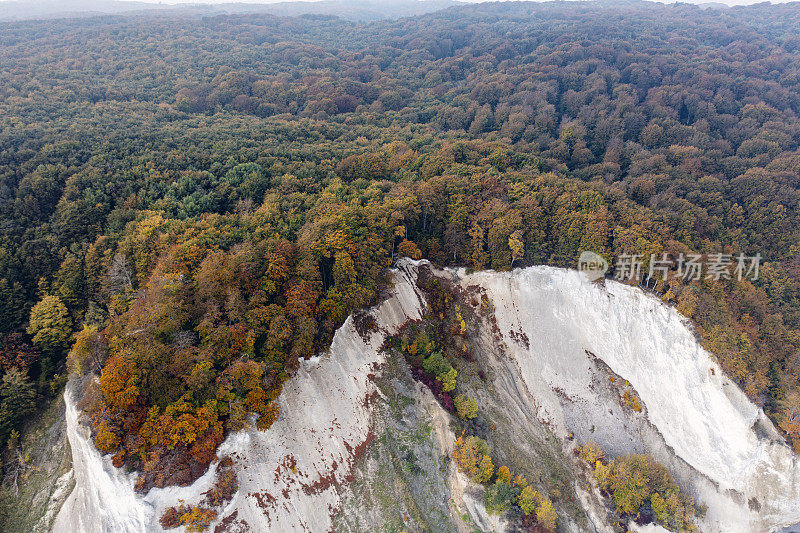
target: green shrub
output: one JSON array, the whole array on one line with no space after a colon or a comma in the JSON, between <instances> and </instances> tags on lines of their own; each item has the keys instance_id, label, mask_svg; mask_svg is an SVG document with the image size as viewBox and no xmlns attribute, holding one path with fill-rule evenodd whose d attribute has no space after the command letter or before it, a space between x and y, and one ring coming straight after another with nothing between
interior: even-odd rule
<instances>
[{"instance_id":1,"label":"green shrub","mask_svg":"<svg viewBox=\"0 0 800 533\"><path fill-rule=\"evenodd\" d=\"M459 393L453 400L458 415L463 419L472 419L476 417L478 412L478 405L475 399Z\"/></svg>"}]
</instances>

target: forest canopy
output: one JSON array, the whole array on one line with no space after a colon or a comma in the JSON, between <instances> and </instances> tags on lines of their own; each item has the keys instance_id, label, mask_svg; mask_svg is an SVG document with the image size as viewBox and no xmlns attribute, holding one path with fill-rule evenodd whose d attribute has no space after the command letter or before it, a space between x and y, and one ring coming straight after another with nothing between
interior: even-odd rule
<instances>
[{"instance_id":1,"label":"forest canopy","mask_svg":"<svg viewBox=\"0 0 800 533\"><path fill-rule=\"evenodd\" d=\"M331 17L129 15L0 24L0 327L0 442L8 439L39 402L58 395L68 372L94 374L84 400L98 448L113 455L115 464L141 470L140 489L190 481L202 473L225 434L252 422L267 429L277 415L276 397L300 360L328 348L333 333L352 311L376 301L388 267L399 257L427 258L438 264L500 269L536 264L575 267L580 251L592 250L610 259L620 254L761 254L764 259L758 280L672 280L654 290L696 323L698 333L729 373L800 449L800 9L794 4L704 10L692 5L565 3L497 3L460 7L411 19L358 24Z\"/></svg>"}]
</instances>

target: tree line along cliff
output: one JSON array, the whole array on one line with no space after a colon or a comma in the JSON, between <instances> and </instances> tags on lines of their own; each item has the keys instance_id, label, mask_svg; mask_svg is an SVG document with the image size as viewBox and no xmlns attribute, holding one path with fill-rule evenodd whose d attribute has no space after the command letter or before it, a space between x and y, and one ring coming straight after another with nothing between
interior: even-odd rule
<instances>
[{"instance_id":1,"label":"tree line along cliff","mask_svg":"<svg viewBox=\"0 0 800 533\"><path fill-rule=\"evenodd\" d=\"M792 4L719 10L633 3L620 7L550 3L467 6L410 19L363 24L319 17L135 15L1 24L0 38L0 327L0 441L11 441L39 402L58 394L67 372L99 374L87 389L83 405L91 417L95 443L116 462L141 471L140 489L190 481L202 473L225 435L249 423L251 412L265 429L278 414L275 400L300 359L327 348L334 332L351 311L377 301L387 266L398 256L425 257L439 264L501 269L534 264L574 267L581 250L592 250L610 259L619 254L760 253L764 258L758 280L669 279L655 290L696 323L699 334L727 371L800 447L800 222L800 11ZM9 454L5 471L15 468L16 455Z\"/></svg>"}]
</instances>

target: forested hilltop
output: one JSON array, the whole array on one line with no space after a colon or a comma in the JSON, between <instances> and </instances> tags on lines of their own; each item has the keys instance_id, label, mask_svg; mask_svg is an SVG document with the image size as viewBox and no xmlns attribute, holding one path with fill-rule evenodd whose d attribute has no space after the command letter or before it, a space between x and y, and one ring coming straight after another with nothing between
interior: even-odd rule
<instances>
[{"instance_id":1,"label":"forested hilltop","mask_svg":"<svg viewBox=\"0 0 800 533\"><path fill-rule=\"evenodd\" d=\"M800 3L718 10L633 2L617 8L593 2L477 4L404 20L360 24L329 17L220 16L210 17L140 15L0 24L0 329L1 333L0 440L6 451L5 479L17 471L17 429L45 402L60 394L68 372L99 374L99 381L88 380L83 406L91 417L96 445L122 465L141 471L139 489L191 481L203 472L226 433L244 427L253 412L264 430L275 420L281 386L302 359L327 348L335 330L353 310L377 301L387 268L397 256L425 257L438 264L500 269L536 264L574 267L581 250L594 250L609 259L620 254L759 253L764 257L758 280L671 280L655 290L697 324L698 333L728 372L800 449Z\"/></svg>"}]
</instances>

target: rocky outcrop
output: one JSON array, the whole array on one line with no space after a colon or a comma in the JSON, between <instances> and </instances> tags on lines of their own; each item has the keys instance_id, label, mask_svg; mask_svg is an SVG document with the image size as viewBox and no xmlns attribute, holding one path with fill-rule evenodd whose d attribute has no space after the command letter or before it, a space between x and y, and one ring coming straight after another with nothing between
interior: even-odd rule
<instances>
[{"instance_id":1,"label":"rocky outcrop","mask_svg":"<svg viewBox=\"0 0 800 533\"><path fill-rule=\"evenodd\" d=\"M486 439L503 462L525 471L563 480L568 491L555 500L563 531L610 531L608 509L595 491L586 490L586 473L571 452L576 443L593 440L612 453L646 452L667 466L685 490L709 508L701 525L702 531L769 531L800 521L800 471L796 458L760 410L724 375L712 356L700 347L686 321L672 309L638 289L611 282L600 285L587 282L576 272L542 266L508 272L432 271L474 298L479 321L471 325L483 376L460 380L494 424ZM404 361L382 351L385 339L411 320L421 320L427 304L416 277L428 264L408 261L399 265L385 301L367 313L349 318L336 334L329 352L306 362L286 384L280 399L281 415L269 431L246 430L229 436L218 452L234 459L240 488L213 524L220 531L358 531L394 527L410 531L502 530L507 522L485 514L480 489L457 472L448 458L455 438L450 418L425 387L412 379ZM133 493L134 477L118 471L94 447L80 421L70 387L66 393L68 434L73 455L76 487L56 518L54 531L160 531L158 519L166 507L197 501L213 481L213 468L189 487L154 489L144 496Z\"/></svg>"},{"instance_id":2,"label":"rocky outcrop","mask_svg":"<svg viewBox=\"0 0 800 533\"><path fill-rule=\"evenodd\" d=\"M609 281L602 285L587 282L579 272L562 269L535 267L508 273L451 274L461 286L479 288L492 304L499 345L504 349L487 352L495 355L495 366L504 368L505 381L495 380L519 412L535 406L536 415L562 440L572 433L579 440L592 440L615 453L647 452L669 467L678 480L699 502L708 506L702 531L765 531L800 521L800 467L795 456L760 409L753 405L739 388L727 378L713 358L698 343L686 320L670 307L640 289ZM620 386L639 398L641 413L620 401Z\"/></svg>"}]
</instances>

